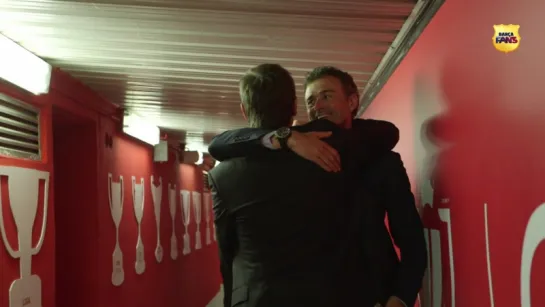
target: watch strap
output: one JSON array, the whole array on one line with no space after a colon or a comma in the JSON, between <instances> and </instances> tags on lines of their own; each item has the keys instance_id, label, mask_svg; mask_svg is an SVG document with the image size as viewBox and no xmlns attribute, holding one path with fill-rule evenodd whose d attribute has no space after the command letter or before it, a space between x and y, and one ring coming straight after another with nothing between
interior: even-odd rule
<instances>
[{"instance_id":1,"label":"watch strap","mask_svg":"<svg viewBox=\"0 0 545 307\"><path fill-rule=\"evenodd\" d=\"M277 139L280 145L281 149L287 150L288 148L288 143L287 145L288 140L292 133L290 128L286 127L284 127L275 131L275 136Z\"/></svg>"},{"instance_id":2,"label":"watch strap","mask_svg":"<svg viewBox=\"0 0 545 307\"><path fill-rule=\"evenodd\" d=\"M278 139L280 145L283 150L287 150L288 148L288 143L287 145L288 139L291 135L291 132L287 137L279 138Z\"/></svg>"}]
</instances>

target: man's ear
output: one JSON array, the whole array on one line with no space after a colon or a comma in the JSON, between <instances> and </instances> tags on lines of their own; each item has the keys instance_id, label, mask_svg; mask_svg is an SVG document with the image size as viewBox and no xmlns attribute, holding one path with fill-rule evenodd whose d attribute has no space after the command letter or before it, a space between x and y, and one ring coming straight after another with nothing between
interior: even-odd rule
<instances>
[{"instance_id":1,"label":"man's ear","mask_svg":"<svg viewBox=\"0 0 545 307\"><path fill-rule=\"evenodd\" d=\"M247 115L245 111L245 109L243 103L240 103L240 109L244 119L247 120L248 120Z\"/></svg>"},{"instance_id":2,"label":"man's ear","mask_svg":"<svg viewBox=\"0 0 545 307\"><path fill-rule=\"evenodd\" d=\"M357 94L353 94L349 97L348 101L349 105L349 110L350 108L351 113L353 113L358 109L359 105L359 98Z\"/></svg>"}]
</instances>

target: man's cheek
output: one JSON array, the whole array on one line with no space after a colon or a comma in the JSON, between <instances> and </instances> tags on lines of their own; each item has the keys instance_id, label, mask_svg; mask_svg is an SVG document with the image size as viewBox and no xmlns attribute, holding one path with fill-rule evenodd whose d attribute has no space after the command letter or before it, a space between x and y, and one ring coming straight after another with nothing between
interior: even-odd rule
<instances>
[{"instance_id":1,"label":"man's cheek","mask_svg":"<svg viewBox=\"0 0 545 307\"><path fill-rule=\"evenodd\" d=\"M310 121L311 119L311 121L316 119L316 111L312 110L308 110L307 108L307 112L309 119Z\"/></svg>"}]
</instances>

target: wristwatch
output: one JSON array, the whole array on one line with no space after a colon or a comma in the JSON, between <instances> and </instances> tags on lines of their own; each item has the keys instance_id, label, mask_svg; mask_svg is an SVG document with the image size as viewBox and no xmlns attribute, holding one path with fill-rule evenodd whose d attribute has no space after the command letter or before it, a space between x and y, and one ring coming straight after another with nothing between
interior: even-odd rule
<instances>
[{"instance_id":1,"label":"wristwatch","mask_svg":"<svg viewBox=\"0 0 545 307\"><path fill-rule=\"evenodd\" d=\"M274 132L274 136L278 141L282 149L288 149L288 147L287 142L292 133L291 129L288 127L283 127L278 129Z\"/></svg>"}]
</instances>

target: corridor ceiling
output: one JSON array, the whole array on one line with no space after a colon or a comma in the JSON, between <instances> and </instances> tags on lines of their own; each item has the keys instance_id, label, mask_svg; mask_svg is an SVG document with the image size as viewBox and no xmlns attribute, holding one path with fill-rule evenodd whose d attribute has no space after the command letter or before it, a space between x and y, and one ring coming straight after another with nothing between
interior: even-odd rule
<instances>
[{"instance_id":1,"label":"corridor ceiling","mask_svg":"<svg viewBox=\"0 0 545 307\"><path fill-rule=\"evenodd\" d=\"M266 62L281 64L291 72L297 84L299 99L299 119L306 119L302 85L306 73L316 66L333 65L351 73L360 88L364 89L415 7L415 0L100 0L96 1L44 0L0 0L0 32L46 60L77 78L108 100L145 117L165 130L184 132L188 146L197 149L218 132L246 125L239 111L238 80L249 67Z\"/></svg>"}]
</instances>

